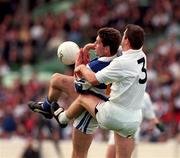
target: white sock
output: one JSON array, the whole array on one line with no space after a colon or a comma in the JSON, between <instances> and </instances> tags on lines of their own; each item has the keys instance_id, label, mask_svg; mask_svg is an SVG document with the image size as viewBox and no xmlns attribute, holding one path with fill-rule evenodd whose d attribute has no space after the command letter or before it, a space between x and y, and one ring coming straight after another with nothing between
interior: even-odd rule
<instances>
[{"instance_id":1,"label":"white sock","mask_svg":"<svg viewBox=\"0 0 180 158\"><path fill-rule=\"evenodd\" d=\"M65 111L61 113L60 114L58 117L60 123L63 124L68 124L68 123L70 120L67 116L65 112Z\"/></svg>"}]
</instances>

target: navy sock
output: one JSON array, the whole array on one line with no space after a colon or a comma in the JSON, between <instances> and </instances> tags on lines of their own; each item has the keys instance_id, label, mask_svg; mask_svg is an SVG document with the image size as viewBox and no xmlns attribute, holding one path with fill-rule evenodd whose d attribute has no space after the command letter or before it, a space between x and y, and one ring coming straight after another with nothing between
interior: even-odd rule
<instances>
[{"instance_id":1,"label":"navy sock","mask_svg":"<svg viewBox=\"0 0 180 158\"><path fill-rule=\"evenodd\" d=\"M44 107L42 108L46 111L50 111L51 105L50 100L49 102L48 97L47 96L42 106Z\"/></svg>"}]
</instances>

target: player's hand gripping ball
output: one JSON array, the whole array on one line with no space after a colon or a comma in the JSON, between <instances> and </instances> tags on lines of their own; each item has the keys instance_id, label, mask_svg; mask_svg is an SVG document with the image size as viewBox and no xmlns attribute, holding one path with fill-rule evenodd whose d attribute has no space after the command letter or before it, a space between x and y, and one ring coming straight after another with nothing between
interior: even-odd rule
<instances>
[{"instance_id":1,"label":"player's hand gripping ball","mask_svg":"<svg viewBox=\"0 0 180 158\"><path fill-rule=\"evenodd\" d=\"M76 54L78 53L80 49L78 45L74 42L70 41L66 41L62 43L61 43L58 48L57 53L58 58L63 64L67 65L71 65L75 63Z\"/></svg>"}]
</instances>

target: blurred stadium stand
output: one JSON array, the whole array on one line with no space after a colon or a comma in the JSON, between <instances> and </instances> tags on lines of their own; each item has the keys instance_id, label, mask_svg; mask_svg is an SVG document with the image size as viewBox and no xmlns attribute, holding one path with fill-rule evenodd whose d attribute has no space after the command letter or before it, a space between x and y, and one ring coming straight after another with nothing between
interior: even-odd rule
<instances>
[{"instance_id":1,"label":"blurred stadium stand","mask_svg":"<svg viewBox=\"0 0 180 158\"><path fill-rule=\"evenodd\" d=\"M72 67L67 67L58 61L56 53L57 48L60 43L67 40L72 40L82 47L85 43L95 41L96 33L100 27L107 26L115 27L122 32L124 27L128 23L132 23L140 25L145 29L146 35L146 40L144 49L148 57L148 83L147 90L150 94L153 101L156 114L165 125L166 131L162 134L155 130L149 130L146 121L142 124L141 140L145 142L168 142L179 137L180 133L180 4L179 0L98 0L60 0L0 0L0 7L1 12L0 17L0 140L14 137L23 138L31 137L40 140L55 140L52 136L51 128L58 133L58 139L71 139L71 126L66 129L59 129L53 121L49 121L40 129L38 122L46 122L28 110L26 104L28 100L41 100L47 94L48 84L51 75L55 72L59 72L67 74L72 74ZM101 134L100 140L105 141L108 139L105 131L98 131L97 135ZM67 96L62 96L61 104L66 104ZM39 131L42 136L39 138Z\"/></svg>"}]
</instances>

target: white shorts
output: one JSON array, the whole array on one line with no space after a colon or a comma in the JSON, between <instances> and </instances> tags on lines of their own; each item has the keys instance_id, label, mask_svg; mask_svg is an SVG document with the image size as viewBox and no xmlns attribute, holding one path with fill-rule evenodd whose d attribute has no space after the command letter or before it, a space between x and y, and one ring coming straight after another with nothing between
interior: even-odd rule
<instances>
[{"instance_id":1,"label":"white shorts","mask_svg":"<svg viewBox=\"0 0 180 158\"><path fill-rule=\"evenodd\" d=\"M98 124L96 119L94 119L88 111L84 111L83 113L74 120L73 126L77 129L79 130L83 133L87 134L91 134L95 133L96 129L98 128Z\"/></svg>"},{"instance_id":2,"label":"white shorts","mask_svg":"<svg viewBox=\"0 0 180 158\"><path fill-rule=\"evenodd\" d=\"M110 103L108 102L102 102L104 103L99 103L96 108L97 108L98 112L97 111L96 118L98 123L100 127L106 129L115 131L115 132L124 137L132 137L134 138L136 132L142 121L142 111L140 110L133 110L122 108L116 105L110 105Z\"/></svg>"}]
</instances>

